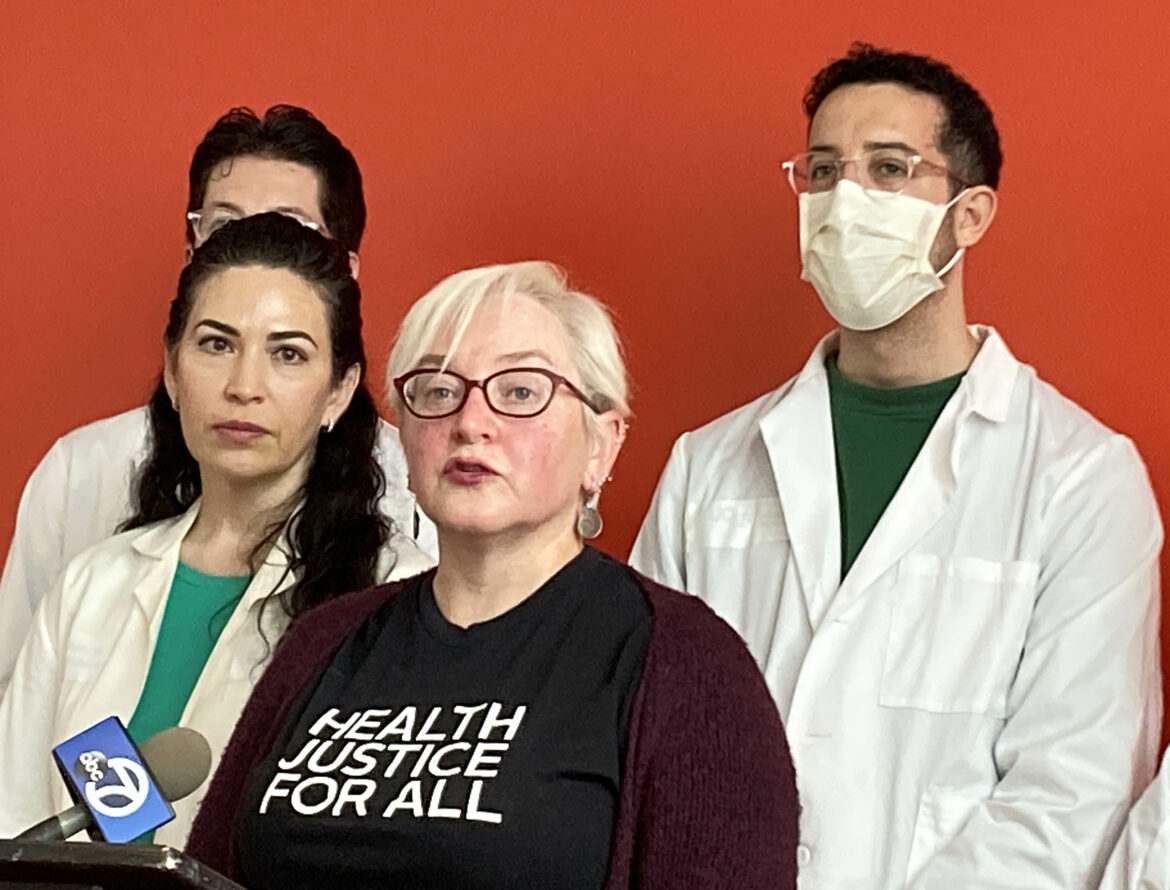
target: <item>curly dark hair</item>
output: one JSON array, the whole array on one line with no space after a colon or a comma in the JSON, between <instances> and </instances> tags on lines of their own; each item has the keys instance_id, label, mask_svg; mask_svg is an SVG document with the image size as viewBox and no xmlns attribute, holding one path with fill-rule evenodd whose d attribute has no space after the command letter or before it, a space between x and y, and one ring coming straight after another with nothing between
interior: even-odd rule
<instances>
[{"instance_id":1,"label":"curly dark hair","mask_svg":"<svg viewBox=\"0 0 1170 890\"><path fill-rule=\"evenodd\" d=\"M1003 159L998 132L990 109L978 92L944 63L925 56L876 48L868 43L854 42L845 57L833 61L815 75L804 97L803 106L810 121L829 94L838 88L849 84L889 82L936 97L942 106L944 116L935 139L940 150L946 156L950 173L967 185L985 184L993 188L998 186Z\"/></svg>"},{"instance_id":2,"label":"curly dark hair","mask_svg":"<svg viewBox=\"0 0 1170 890\"><path fill-rule=\"evenodd\" d=\"M236 157L251 156L300 163L312 168L320 177L321 211L328 233L348 250L358 252L366 222L366 208L360 171L352 154L332 132L310 112L297 106L283 104L270 107L261 118L247 107L234 107L216 121L196 148L190 165L188 211L201 209L211 172L221 163Z\"/></svg>"},{"instance_id":3,"label":"curly dark hair","mask_svg":"<svg viewBox=\"0 0 1170 890\"><path fill-rule=\"evenodd\" d=\"M165 349L173 353L185 331L200 285L225 268L254 265L289 270L313 286L324 302L330 335L333 383L340 382L348 369L357 364L363 375L348 407L330 432L321 434L294 514L272 526L250 557L255 572L266 553L287 526L289 569L298 579L281 597L282 607L294 619L313 606L344 593L376 585L378 556L389 535L390 527L377 508L386 483L374 453L379 417L365 382L366 359L363 344L359 286L350 273L349 254L343 246L279 213L267 213L227 223L198 248L180 275L177 294L171 305L164 338ZM182 436L179 417L160 379L150 401L150 451L136 478L133 495L134 514L119 530L132 529L184 513L201 494L200 471Z\"/></svg>"}]
</instances>

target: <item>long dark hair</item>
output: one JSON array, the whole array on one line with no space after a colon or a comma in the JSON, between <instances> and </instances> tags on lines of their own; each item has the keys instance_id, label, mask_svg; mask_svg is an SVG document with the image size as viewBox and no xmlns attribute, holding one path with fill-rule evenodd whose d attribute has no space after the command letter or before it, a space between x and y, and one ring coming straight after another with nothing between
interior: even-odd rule
<instances>
[{"instance_id":1,"label":"long dark hair","mask_svg":"<svg viewBox=\"0 0 1170 890\"><path fill-rule=\"evenodd\" d=\"M386 482L374 454L379 418L365 382L366 360L361 332L360 289L351 275L347 249L296 221L276 213L267 213L227 223L198 248L181 274L176 298L172 301L163 343L171 354L184 334L199 286L224 268L255 265L292 271L315 288L324 303L330 335L333 383L337 385L351 366L360 366L363 375L348 407L330 432L320 434L295 515L287 519L289 569L297 580L281 597L282 606L292 619L317 604L344 593L375 585L379 552L389 536L389 525L377 510ZM123 531L182 514L201 494L200 471L182 436L179 417L160 379L149 403L151 434L149 455L139 472L133 492L134 515L121 526ZM287 523L278 521L252 553L252 570L256 569Z\"/></svg>"}]
</instances>

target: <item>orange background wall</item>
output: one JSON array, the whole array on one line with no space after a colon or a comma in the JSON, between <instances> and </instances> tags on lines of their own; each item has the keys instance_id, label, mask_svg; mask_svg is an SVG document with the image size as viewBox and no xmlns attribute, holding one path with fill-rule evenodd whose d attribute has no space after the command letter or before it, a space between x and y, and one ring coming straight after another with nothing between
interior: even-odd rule
<instances>
[{"instance_id":1,"label":"orange background wall","mask_svg":"<svg viewBox=\"0 0 1170 890\"><path fill-rule=\"evenodd\" d=\"M371 360L380 366L404 308L445 273L481 263L538 257L563 263L578 285L608 300L623 323L635 384L636 425L601 505L608 525L602 544L620 555L628 551L673 437L778 384L797 369L829 322L811 289L799 281L795 204L777 164L803 147L802 91L813 72L858 37L947 59L982 91L996 113L1006 152L999 219L968 261L968 314L996 324L1017 354L1075 399L1138 442L1163 503L1170 503L1170 358L1163 346L1170 320L1168 45L1170 17L1162 0L932 3L658 2L324 2L301 0L177 3L8 0L0 26L0 284L5 322L0 368L5 454L0 466L0 548L7 543L22 482L55 437L82 423L143 403L159 365L161 329L182 256L186 169L192 148L215 118L230 106L290 102L311 108L354 150L365 176L370 213L361 274Z\"/></svg>"}]
</instances>

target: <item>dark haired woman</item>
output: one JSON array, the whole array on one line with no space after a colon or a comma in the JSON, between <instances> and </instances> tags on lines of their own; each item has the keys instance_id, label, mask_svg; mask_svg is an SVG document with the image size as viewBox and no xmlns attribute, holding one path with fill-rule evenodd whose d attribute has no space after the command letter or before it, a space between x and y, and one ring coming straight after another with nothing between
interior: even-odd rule
<instances>
[{"instance_id":1,"label":"dark haired woman","mask_svg":"<svg viewBox=\"0 0 1170 890\"><path fill-rule=\"evenodd\" d=\"M373 454L378 418L363 379L366 364L361 334L360 295L344 248L288 217L266 214L230 223L206 241L183 271L165 332L164 378L151 400L152 448L136 487L136 513L123 532L77 556L40 608L0 708L0 835L7 836L70 805L49 758L50 747L112 713L122 718L137 742L176 723L205 734L216 759L278 636L306 609L348 591L416 573L429 563L405 536L393 536L376 507L384 482ZM157 832L156 840L181 847L203 790L176 804L177 818Z\"/></svg>"}]
</instances>

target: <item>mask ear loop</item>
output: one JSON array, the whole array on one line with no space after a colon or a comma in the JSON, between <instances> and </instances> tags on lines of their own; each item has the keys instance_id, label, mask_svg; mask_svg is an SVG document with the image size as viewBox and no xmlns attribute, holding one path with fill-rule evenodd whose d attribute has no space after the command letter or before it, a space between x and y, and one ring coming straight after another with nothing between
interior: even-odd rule
<instances>
[{"instance_id":1,"label":"mask ear loop","mask_svg":"<svg viewBox=\"0 0 1170 890\"><path fill-rule=\"evenodd\" d=\"M935 273L937 277L941 278L950 271L965 252L965 247L959 247L948 262L940 269ZM945 209L949 211L957 202L969 189L965 186L958 194L944 205Z\"/></svg>"},{"instance_id":2,"label":"mask ear loop","mask_svg":"<svg viewBox=\"0 0 1170 890\"><path fill-rule=\"evenodd\" d=\"M939 270L934 274L938 277L941 278L949 272L965 252L965 248L958 248L950 260Z\"/></svg>"}]
</instances>

